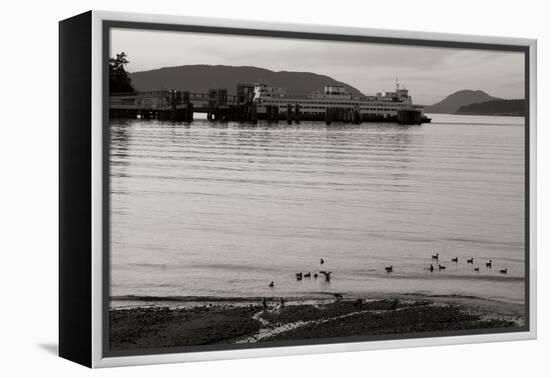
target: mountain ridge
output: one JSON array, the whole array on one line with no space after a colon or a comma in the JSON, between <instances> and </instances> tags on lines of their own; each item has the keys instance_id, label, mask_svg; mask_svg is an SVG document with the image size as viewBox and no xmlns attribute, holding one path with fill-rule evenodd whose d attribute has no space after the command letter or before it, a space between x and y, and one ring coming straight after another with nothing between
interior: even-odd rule
<instances>
[{"instance_id":1,"label":"mountain ridge","mask_svg":"<svg viewBox=\"0 0 550 378\"><path fill-rule=\"evenodd\" d=\"M501 100L501 98L491 96L482 90L471 90L467 89L457 91L449 95L442 100L432 105L424 107L424 111L428 113L441 113L452 114L458 111L460 107L493 100Z\"/></svg>"},{"instance_id":2,"label":"mountain ridge","mask_svg":"<svg viewBox=\"0 0 550 378\"><path fill-rule=\"evenodd\" d=\"M228 94L235 95L237 83L253 83L261 81L273 86L286 88L289 93L307 93L323 90L324 85L344 85L351 94L358 95L363 95L357 88L328 76L305 71L274 71L258 67L250 66L204 65L183 65L181 66L165 67L151 70L134 72L129 74L135 89L139 91L151 91L158 90L162 87L199 93L207 93L210 88L227 88Z\"/></svg>"}]
</instances>

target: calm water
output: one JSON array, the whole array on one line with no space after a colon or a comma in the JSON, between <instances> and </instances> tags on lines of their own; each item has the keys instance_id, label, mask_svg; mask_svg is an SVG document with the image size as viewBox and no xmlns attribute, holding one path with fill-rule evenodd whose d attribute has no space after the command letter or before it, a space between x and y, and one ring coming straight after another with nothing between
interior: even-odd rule
<instances>
[{"instance_id":1,"label":"calm water","mask_svg":"<svg viewBox=\"0 0 550 378\"><path fill-rule=\"evenodd\" d=\"M350 294L411 293L472 295L518 303L524 299L524 118L434 115L433 123L420 126L400 126L395 124L331 125L310 122L289 126L285 124L252 126L235 123L217 124L198 119L190 125L140 120L112 121L111 172L112 239L111 252L112 295L192 296L279 296L314 297L337 292ZM330 284L322 279L295 281L295 271L314 272L323 269L334 272ZM445 271L431 273L427 270L434 252L439 251ZM464 260L473 256L481 272L477 273ZM388 275L383 268L393 264L394 272ZM493 259L493 269L486 269L484 262ZM499 274L500 268L508 268L508 275ZM273 290L268 287L269 281L276 282ZM320 269L319 258L327 261ZM459 264L450 262L456 255Z\"/></svg>"}]
</instances>

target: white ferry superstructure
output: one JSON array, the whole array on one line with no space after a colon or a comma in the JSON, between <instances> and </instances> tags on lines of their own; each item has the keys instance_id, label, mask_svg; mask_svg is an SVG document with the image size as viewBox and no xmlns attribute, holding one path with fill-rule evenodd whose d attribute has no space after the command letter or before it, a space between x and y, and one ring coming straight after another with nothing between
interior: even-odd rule
<instances>
[{"instance_id":1,"label":"white ferry superstructure","mask_svg":"<svg viewBox=\"0 0 550 378\"><path fill-rule=\"evenodd\" d=\"M391 121L397 120L401 113L416 113L416 119L421 120L418 123L431 121L424 114L422 106L414 105L407 89L397 83L394 91L379 92L375 95L358 96L348 93L345 86L337 85L326 85L323 92L315 92L308 94L295 94L287 93L286 88L274 87L263 84L255 84L253 101L257 105L259 114L266 112L268 107L277 108L279 114L286 113L290 106L295 111L297 103L302 119L312 119L325 116L328 108L353 111L359 112L361 119L375 119Z\"/></svg>"}]
</instances>

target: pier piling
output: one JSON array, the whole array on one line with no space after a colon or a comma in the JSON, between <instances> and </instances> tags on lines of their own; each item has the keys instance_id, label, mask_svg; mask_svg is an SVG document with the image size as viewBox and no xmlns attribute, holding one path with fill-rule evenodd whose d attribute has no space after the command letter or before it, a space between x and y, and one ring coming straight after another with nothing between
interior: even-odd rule
<instances>
[{"instance_id":1,"label":"pier piling","mask_svg":"<svg viewBox=\"0 0 550 378\"><path fill-rule=\"evenodd\" d=\"M325 121L326 125L330 125L332 121L333 115L333 108L327 107L325 111Z\"/></svg>"},{"instance_id":2,"label":"pier piling","mask_svg":"<svg viewBox=\"0 0 550 378\"><path fill-rule=\"evenodd\" d=\"M353 109L353 115L352 120L353 124L360 124L361 122L361 115L358 107L357 107Z\"/></svg>"},{"instance_id":3,"label":"pier piling","mask_svg":"<svg viewBox=\"0 0 550 378\"><path fill-rule=\"evenodd\" d=\"M187 104L185 118L186 118L185 121L190 123L191 122L193 121L194 117L194 107L193 103L189 102Z\"/></svg>"},{"instance_id":4,"label":"pier piling","mask_svg":"<svg viewBox=\"0 0 550 378\"><path fill-rule=\"evenodd\" d=\"M251 107L250 120L252 123L252 124L256 125L258 120L257 111L257 109L256 104L252 104Z\"/></svg>"},{"instance_id":5,"label":"pier piling","mask_svg":"<svg viewBox=\"0 0 550 378\"><path fill-rule=\"evenodd\" d=\"M299 124L300 122L300 116L301 118L300 110L300 106L297 102L295 105L294 120L296 124Z\"/></svg>"},{"instance_id":6,"label":"pier piling","mask_svg":"<svg viewBox=\"0 0 550 378\"><path fill-rule=\"evenodd\" d=\"M286 115L287 124L292 124L292 120L293 118L292 114L293 114L292 110L292 106L291 104L287 104L287 108Z\"/></svg>"}]
</instances>

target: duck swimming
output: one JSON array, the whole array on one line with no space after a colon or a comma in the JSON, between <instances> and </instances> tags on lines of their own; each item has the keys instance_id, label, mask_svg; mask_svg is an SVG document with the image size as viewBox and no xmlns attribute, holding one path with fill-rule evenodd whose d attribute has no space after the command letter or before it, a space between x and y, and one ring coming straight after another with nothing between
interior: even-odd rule
<instances>
[{"instance_id":1,"label":"duck swimming","mask_svg":"<svg viewBox=\"0 0 550 378\"><path fill-rule=\"evenodd\" d=\"M330 281L332 272L320 271L319 273L324 275L325 277L325 281L328 282Z\"/></svg>"}]
</instances>

